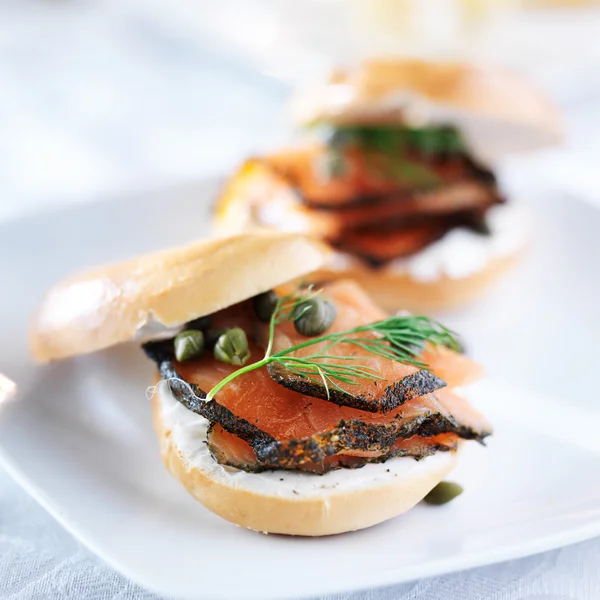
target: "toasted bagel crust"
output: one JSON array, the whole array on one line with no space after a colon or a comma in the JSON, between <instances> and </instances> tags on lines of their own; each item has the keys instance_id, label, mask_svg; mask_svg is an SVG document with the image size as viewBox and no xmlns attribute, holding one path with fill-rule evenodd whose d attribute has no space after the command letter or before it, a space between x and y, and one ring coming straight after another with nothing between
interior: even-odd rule
<instances>
[{"instance_id":1,"label":"toasted bagel crust","mask_svg":"<svg viewBox=\"0 0 600 600\"><path fill-rule=\"evenodd\" d=\"M135 338L144 326L175 327L195 318L209 314L308 273L322 266L328 255L328 249L319 242L304 236L275 232L241 234L230 238L212 239L160 252L85 273L58 284L49 291L34 317L30 331L30 348L35 359L44 362L102 349Z\"/></svg>"},{"instance_id":2,"label":"toasted bagel crust","mask_svg":"<svg viewBox=\"0 0 600 600\"><path fill-rule=\"evenodd\" d=\"M203 439L198 437L196 448L182 448L177 441L177 437L164 405L164 400L157 392L153 399L153 414L163 462L174 478L181 482L190 494L212 512L233 523L259 532L306 536L323 536L361 529L380 523L408 511L424 497L456 464L457 452L439 452L418 462L409 457L392 459L385 465L390 465L395 461L410 461L411 469L404 477L385 472L386 477L374 477L358 487L355 482L334 486L326 486L326 476L307 474L301 476L323 484L318 493L291 496L279 491L260 490L260 475L244 474L246 483L240 481L239 472L219 466L208 452ZM364 470L381 465L369 465L348 474L361 477ZM289 477L288 472L281 472L281 479ZM256 478L251 486L247 478Z\"/></svg>"}]
</instances>

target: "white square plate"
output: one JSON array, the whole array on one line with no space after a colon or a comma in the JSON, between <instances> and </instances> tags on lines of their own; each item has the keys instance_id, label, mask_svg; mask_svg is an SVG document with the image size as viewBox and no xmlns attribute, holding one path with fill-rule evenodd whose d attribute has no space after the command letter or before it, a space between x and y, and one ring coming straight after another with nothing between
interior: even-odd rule
<instances>
[{"instance_id":1,"label":"white square plate","mask_svg":"<svg viewBox=\"0 0 600 600\"><path fill-rule=\"evenodd\" d=\"M465 485L466 493L445 507L418 506L407 515L365 531L322 539L302 539L260 535L234 527L209 513L189 497L161 466L145 393L154 369L134 344L36 369L26 358L26 325L28 316L45 289L59 277L86 266L193 239L205 231L208 198L215 196L215 181L162 196L93 205L4 225L0 230L2 264L0 270L1 371L17 382L17 394L0 402L0 459L23 486L80 540L117 569L150 589L185 598L256 598L297 597L383 585L523 556L600 534L600 417L587 390L595 390L595 365L600 328L597 305L600 283L588 275L598 274L596 240L600 234L600 214L586 206L550 198L533 202L538 234L534 250L520 268L472 311L445 316L447 321L464 333L473 356L488 365L494 377L510 381L510 387L485 382L472 389L472 398L496 424L496 433L486 449L470 443L453 477Z\"/></svg>"}]
</instances>

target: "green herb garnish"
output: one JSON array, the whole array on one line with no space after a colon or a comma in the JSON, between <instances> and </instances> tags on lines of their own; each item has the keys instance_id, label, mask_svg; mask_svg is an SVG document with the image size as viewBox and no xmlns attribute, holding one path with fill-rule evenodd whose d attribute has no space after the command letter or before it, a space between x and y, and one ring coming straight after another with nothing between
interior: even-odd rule
<instances>
[{"instance_id":1,"label":"green herb garnish","mask_svg":"<svg viewBox=\"0 0 600 600\"><path fill-rule=\"evenodd\" d=\"M387 125L372 125L368 126L339 126L329 130L326 140L327 145L332 148L342 148L350 145L354 145L366 149L375 150L387 154L400 154L410 150L432 156L444 154L454 154L466 152L466 146L459 132L454 128L447 126L414 127Z\"/></svg>"},{"instance_id":2,"label":"green herb garnish","mask_svg":"<svg viewBox=\"0 0 600 600\"><path fill-rule=\"evenodd\" d=\"M323 154L318 156L314 167L320 180L327 182L333 179L338 179L344 177L347 172L347 164L343 152L335 148L330 148Z\"/></svg>"},{"instance_id":3,"label":"green herb garnish","mask_svg":"<svg viewBox=\"0 0 600 600\"><path fill-rule=\"evenodd\" d=\"M369 126L339 126L329 130L326 141L329 150L320 160L318 171L327 180L341 177L345 172L344 149L350 146L356 146L364 152L368 172L385 180L390 179L411 185L428 187L441 184L441 180L435 171L411 157L416 154L427 159L442 156L450 156L466 152L466 147L460 133L452 127L442 126L416 128L412 127L387 125L371 125Z\"/></svg>"},{"instance_id":4,"label":"green herb garnish","mask_svg":"<svg viewBox=\"0 0 600 600\"><path fill-rule=\"evenodd\" d=\"M339 384L356 385L363 380L379 380L383 379L376 369L360 363L363 356L337 356L331 354L331 349L338 344L349 344L366 351L376 357L381 357L422 368L426 366L419 357L426 343L438 346L442 345L458 351L461 347L454 333L432 319L422 316L395 316L367 325L359 326L343 331L315 337L279 352L273 352L276 326L284 322L296 321L302 313L301 307L318 294L310 289L303 293L295 293L279 298L269 323L269 337L265 356L260 360L236 370L211 389L205 399L210 400L228 383L245 373L276 363L293 374L324 385L328 396L330 387L349 394ZM292 356L293 352L325 342L324 346L313 353L302 357ZM329 363L329 358L344 362Z\"/></svg>"}]
</instances>

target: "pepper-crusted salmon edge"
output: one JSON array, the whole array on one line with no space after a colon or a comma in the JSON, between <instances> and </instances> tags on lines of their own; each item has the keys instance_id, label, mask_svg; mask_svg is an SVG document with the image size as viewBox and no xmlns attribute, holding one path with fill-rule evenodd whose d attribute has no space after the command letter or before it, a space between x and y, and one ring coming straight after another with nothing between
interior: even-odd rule
<instances>
[{"instance_id":1,"label":"pepper-crusted salmon edge","mask_svg":"<svg viewBox=\"0 0 600 600\"><path fill-rule=\"evenodd\" d=\"M430 411L408 420L392 420L388 423L367 423L357 420L342 422L324 432L316 432L311 436L299 439L278 440L252 423L236 415L214 399L206 402L202 399L206 395L203 390L181 378L169 358L165 358L169 341L145 344L144 349L149 357L158 363L160 376L167 381L174 398L189 410L205 418L212 423L218 423L229 433L236 435L252 446L259 462L272 466L277 464L289 470L310 463L322 462L327 457L354 450L372 451L389 449L398 439L416 436L429 437L444 433L456 433L460 438L482 440L492 432L485 430L478 431L456 420L451 413L435 412Z\"/></svg>"}]
</instances>

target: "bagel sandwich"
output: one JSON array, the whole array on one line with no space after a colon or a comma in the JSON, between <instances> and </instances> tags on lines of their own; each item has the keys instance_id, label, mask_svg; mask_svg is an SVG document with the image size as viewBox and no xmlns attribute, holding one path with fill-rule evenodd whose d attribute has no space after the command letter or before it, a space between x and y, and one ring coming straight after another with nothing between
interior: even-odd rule
<instances>
[{"instance_id":1,"label":"bagel sandwich","mask_svg":"<svg viewBox=\"0 0 600 600\"><path fill-rule=\"evenodd\" d=\"M156 366L155 379L140 384L140 398L148 388L161 457L169 472L206 508L234 524L260 532L307 536L337 534L375 525L408 511L431 492L455 466L464 443L471 440L482 442L491 432L491 425L459 392L482 374L481 367L464 355L454 333L429 318L406 314L389 316L354 282L342 279L307 283L305 278L328 262L330 250L317 239L297 234L262 232L198 242L83 273L58 284L46 294L31 322L30 352L39 363L63 359L137 341Z\"/></svg>"},{"instance_id":2,"label":"bagel sandwich","mask_svg":"<svg viewBox=\"0 0 600 600\"><path fill-rule=\"evenodd\" d=\"M289 107L296 124L306 132L306 141L264 156L248 159L227 181L216 203L213 222L216 235L229 235L248 230L266 228L305 233L325 241L335 252L319 275L324 278L351 278L361 283L378 304L389 310L404 308L419 311L443 310L467 304L517 263L530 242L530 224L526 210L505 196L493 170L497 161L509 154L528 151L560 142L563 127L556 109L533 85L510 71L467 63L450 63L410 59L368 60L354 67L335 70L326 81L297 90Z\"/></svg>"}]
</instances>

